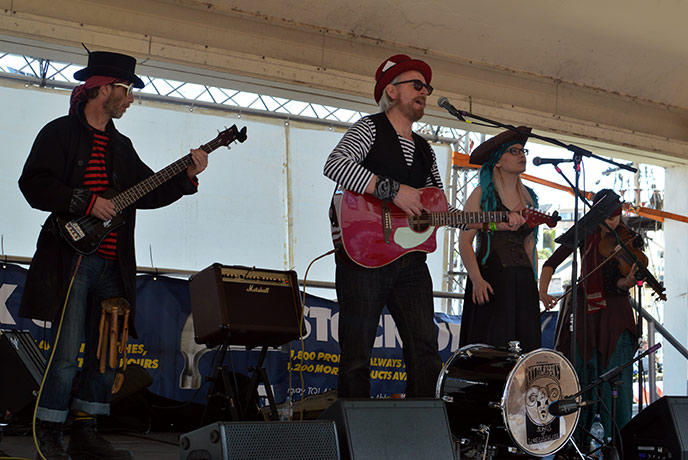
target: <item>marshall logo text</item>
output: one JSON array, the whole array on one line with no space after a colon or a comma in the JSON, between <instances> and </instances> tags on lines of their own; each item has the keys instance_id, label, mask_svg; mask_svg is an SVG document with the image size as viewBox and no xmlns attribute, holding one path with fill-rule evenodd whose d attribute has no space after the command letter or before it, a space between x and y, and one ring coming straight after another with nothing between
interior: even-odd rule
<instances>
[{"instance_id":1,"label":"marshall logo text","mask_svg":"<svg viewBox=\"0 0 688 460\"><path fill-rule=\"evenodd\" d=\"M270 287L261 287L251 284L247 287L246 291L251 293L268 294L269 294L270 290Z\"/></svg>"}]
</instances>

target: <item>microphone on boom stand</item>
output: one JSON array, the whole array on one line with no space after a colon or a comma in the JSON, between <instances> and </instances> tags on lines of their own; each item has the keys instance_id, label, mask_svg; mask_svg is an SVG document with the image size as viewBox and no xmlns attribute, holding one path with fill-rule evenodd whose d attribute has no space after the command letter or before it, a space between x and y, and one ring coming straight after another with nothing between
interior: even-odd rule
<instances>
[{"instance_id":1,"label":"microphone on boom stand","mask_svg":"<svg viewBox=\"0 0 688 460\"><path fill-rule=\"evenodd\" d=\"M448 111L449 113L462 121L467 122L463 116L463 112L457 109L449 102L448 98L444 97L440 97L438 100L438 105Z\"/></svg>"},{"instance_id":2,"label":"microphone on boom stand","mask_svg":"<svg viewBox=\"0 0 688 460\"><path fill-rule=\"evenodd\" d=\"M534 157L532 161L535 166L539 166L545 164L551 164L556 165L560 163L567 162L573 162L573 159L548 158Z\"/></svg>"}]
</instances>

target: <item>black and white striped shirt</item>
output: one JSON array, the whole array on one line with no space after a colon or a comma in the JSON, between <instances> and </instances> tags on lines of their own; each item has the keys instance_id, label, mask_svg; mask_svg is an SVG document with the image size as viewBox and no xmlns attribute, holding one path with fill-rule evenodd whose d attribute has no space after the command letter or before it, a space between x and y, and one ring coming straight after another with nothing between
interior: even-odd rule
<instances>
[{"instance_id":1,"label":"black and white striped shirt","mask_svg":"<svg viewBox=\"0 0 688 460\"><path fill-rule=\"evenodd\" d=\"M324 175L333 180L343 188L354 192L363 194L371 178L373 173L361 165L375 142L376 131L374 122L368 117L364 117L351 126L331 153L327 159L324 168ZM442 180L437 166L435 153L430 146L432 157L431 173L426 179L425 186L438 186L442 189ZM399 139L407 166L412 166L415 148L414 142L399 135Z\"/></svg>"}]
</instances>

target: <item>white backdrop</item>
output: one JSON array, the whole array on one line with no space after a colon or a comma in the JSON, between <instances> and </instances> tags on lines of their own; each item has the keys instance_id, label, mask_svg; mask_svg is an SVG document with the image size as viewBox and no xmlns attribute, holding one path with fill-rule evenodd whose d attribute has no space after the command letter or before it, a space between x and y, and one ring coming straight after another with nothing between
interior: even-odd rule
<instances>
[{"instance_id":1,"label":"white backdrop","mask_svg":"<svg viewBox=\"0 0 688 460\"><path fill-rule=\"evenodd\" d=\"M325 159L343 134L320 125L290 122L269 118L248 117L216 111L193 109L178 105L157 104L136 101L116 124L120 131L131 138L141 158L156 171L178 159L190 150L215 138L217 131L234 124L247 127L248 139L244 144L233 144L231 151L222 148L211 154L209 168L200 175L199 194L182 199L164 209L139 211L137 215L136 246L138 265L200 271L215 261L227 265L244 265L281 270L294 269L302 279L310 261L331 249L328 209L334 183L321 174ZM66 113L68 105L68 92L17 87L0 86L0 138L4 147L0 160L0 232L3 236L5 255L32 257L38 232L47 214L30 208L18 189L17 180L36 134L45 123ZM441 290L446 248L444 230L439 230L437 237L439 249L428 258L435 290ZM329 256L313 264L308 280L334 281L334 257ZM451 163L451 148L435 145L435 150L445 186L449 179L448 171ZM314 294L334 299L334 290L308 290Z\"/></svg>"}]
</instances>

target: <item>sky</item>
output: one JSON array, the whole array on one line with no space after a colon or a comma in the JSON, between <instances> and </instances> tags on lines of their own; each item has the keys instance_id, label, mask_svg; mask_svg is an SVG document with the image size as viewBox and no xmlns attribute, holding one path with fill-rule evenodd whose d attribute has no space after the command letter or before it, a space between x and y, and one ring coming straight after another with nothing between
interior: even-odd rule
<instances>
[{"instance_id":1,"label":"sky","mask_svg":"<svg viewBox=\"0 0 688 460\"><path fill-rule=\"evenodd\" d=\"M580 181L580 189L594 192L603 188L610 188L621 194L625 201L633 201L633 190L635 186L634 173L623 170L609 172L617 167L594 157L583 157L582 170ZM533 158L572 158L572 153L562 148L530 142L526 146L529 150L526 174L542 178L561 184L566 185L565 181L555 170L554 166L547 164L536 166L532 163ZM664 187L664 168L645 164L640 164L639 169L641 176L641 205L650 207L648 203L653 187L663 193ZM574 205L574 199L573 194L530 182L525 183L534 189L540 198L540 206L551 204L553 210L564 209L572 209ZM572 183L576 181L572 162L560 163L560 169ZM628 164L628 160L614 160L619 163Z\"/></svg>"}]
</instances>

